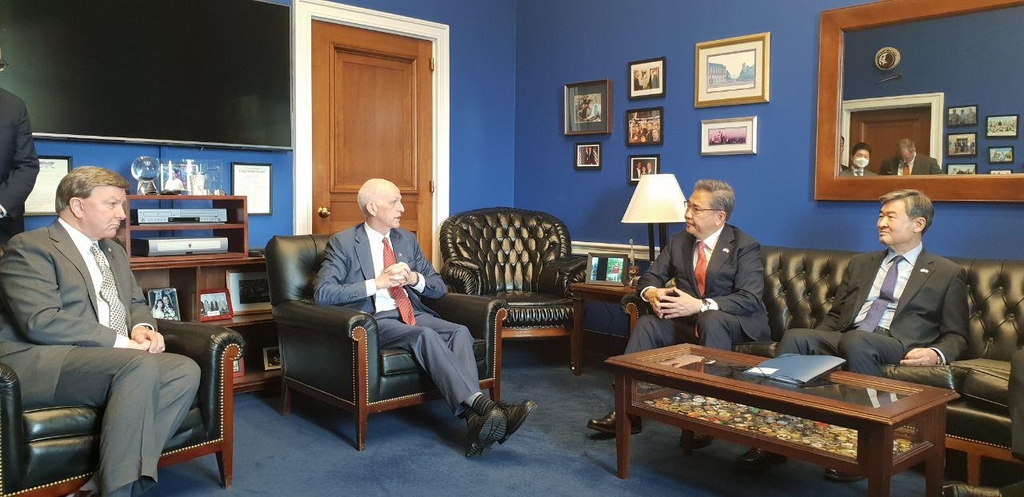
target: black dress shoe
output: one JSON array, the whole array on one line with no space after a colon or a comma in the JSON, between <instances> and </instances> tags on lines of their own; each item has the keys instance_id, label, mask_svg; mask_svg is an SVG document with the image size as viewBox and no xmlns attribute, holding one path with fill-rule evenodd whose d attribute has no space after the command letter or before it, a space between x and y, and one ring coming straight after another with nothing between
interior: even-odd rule
<instances>
[{"instance_id":1,"label":"black dress shoe","mask_svg":"<svg viewBox=\"0 0 1024 497\"><path fill-rule=\"evenodd\" d=\"M711 444L715 437L705 434L701 433L694 433L691 447L695 450L704 448ZM680 447L684 446L684 441L685 435L680 435Z\"/></svg>"},{"instance_id":2,"label":"black dress shoe","mask_svg":"<svg viewBox=\"0 0 1024 497\"><path fill-rule=\"evenodd\" d=\"M784 456L766 451L756 448L752 448L737 459L735 464L738 469L747 472L759 472L764 470L771 466L786 462L788 458Z\"/></svg>"},{"instance_id":3,"label":"black dress shoe","mask_svg":"<svg viewBox=\"0 0 1024 497\"><path fill-rule=\"evenodd\" d=\"M530 399L518 404L511 404L504 402L499 402L498 407L504 415L507 421L506 431L503 437L498 440L498 444L503 444L510 436L518 430L537 406L537 404Z\"/></svg>"},{"instance_id":4,"label":"black dress shoe","mask_svg":"<svg viewBox=\"0 0 1024 497\"><path fill-rule=\"evenodd\" d=\"M864 476L853 474L844 473L830 468L825 469L825 478L831 481L843 483L855 482L867 478Z\"/></svg>"},{"instance_id":5,"label":"black dress shoe","mask_svg":"<svg viewBox=\"0 0 1024 497\"><path fill-rule=\"evenodd\" d=\"M979 487L957 482L951 482L943 486L943 497L1002 497L1001 489L988 487Z\"/></svg>"},{"instance_id":6,"label":"black dress shoe","mask_svg":"<svg viewBox=\"0 0 1024 497\"><path fill-rule=\"evenodd\" d=\"M589 420L586 427L606 434L615 435L616 431L616 413L613 411L603 417ZM642 432L642 418L630 416L630 434L638 434Z\"/></svg>"},{"instance_id":7,"label":"black dress shoe","mask_svg":"<svg viewBox=\"0 0 1024 497\"><path fill-rule=\"evenodd\" d=\"M490 411L482 415L472 411L467 416L468 433L467 437L468 443L466 457L471 457L483 454L490 450L492 444L504 437L507 429L507 421L502 411L496 405Z\"/></svg>"}]
</instances>

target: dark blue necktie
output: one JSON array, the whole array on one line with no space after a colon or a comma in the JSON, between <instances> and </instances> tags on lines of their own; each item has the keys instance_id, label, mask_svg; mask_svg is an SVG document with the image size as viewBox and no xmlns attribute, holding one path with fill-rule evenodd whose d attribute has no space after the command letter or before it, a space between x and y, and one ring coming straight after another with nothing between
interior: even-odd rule
<instances>
[{"instance_id":1,"label":"dark blue necktie","mask_svg":"<svg viewBox=\"0 0 1024 497\"><path fill-rule=\"evenodd\" d=\"M881 321L888 304L896 301L894 294L896 284L898 277L898 269L899 263L905 260L903 256L899 255L893 259L891 266L884 279L881 287L879 297L873 301L865 319L860 324L856 329L873 333Z\"/></svg>"}]
</instances>

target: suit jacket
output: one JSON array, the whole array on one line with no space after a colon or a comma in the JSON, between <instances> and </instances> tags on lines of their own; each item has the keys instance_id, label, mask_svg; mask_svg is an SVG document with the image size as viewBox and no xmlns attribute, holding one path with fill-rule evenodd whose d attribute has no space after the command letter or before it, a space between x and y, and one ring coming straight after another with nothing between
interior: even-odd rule
<instances>
[{"instance_id":1,"label":"suit jacket","mask_svg":"<svg viewBox=\"0 0 1024 497\"><path fill-rule=\"evenodd\" d=\"M847 166L842 166L839 175L841 177L854 177L854 174L852 168ZM869 170L865 169L862 176L877 176L877 174Z\"/></svg>"},{"instance_id":2,"label":"suit jacket","mask_svg":"<svg viewBox=\"0 0 1024 497\"><path fill-rule=\"evenodd\" d=\"M726 225L723 229L708 264L704 293L698 292L694 272L694 247L697 241L693 235L683 232L672 237L666 250L662 251L639 281L638 291L650 286L664 287L668 281L674 278L677 289L698 298L712 298L721 311L738 317L744 334L756 341L770 341L770 331L763 302L764 268L760 256L760 245L753 238L731 225Z\"/></svg>"},{"instance_id":3,"label":"suit jacket","mask_svg":"<svg viewBox=\"0 0 1024 497\"><path fill-rule=\"evenodd\" d=\"M17 235L10 240L0 262L0 292L9 309L0 323L0 360L12 367L23 381L22 396L37 401L51 399L58 379L63 358L72 347L113 347L117 333L98 322L96 289L90 277L85 261L66 230L58 221L49 226ZM129 327L145 323L157 329L157 322L152 316L132 272L125 249L113 240L105 239L99 242L109 262L121 300L130 318Z\"/></svg>"},{"instance_id":4,"label":"suit jacket","mask_svg":"<svg viewBox=\"0 0 1024 497\"><path fill-rule=\"evenodd\" d=\"M944 174L936 159L931 157L919 154L915 157L911 175L921 175ZM881 175L896 175L898 169L902 163L901 157L891 157L882 162L880 172Z\"/></svg>"},{"instance_id":5,"label":"suit jacket","mask_svg":"<svg viewBox=\"0 0 1024 497\"><path fill-rule=\"evenodd\" d=\"M314 299L318 305L334 305L357 310L371 314L375 313L375 295L366 295L365 281L376 278L369 241L364 228L364 222L336 234L328 242L324 260L317 274L314 291ZM400 228L390 230L390 239L397 262L406 262L412 270L420 274L425 281L423 296L436 299L444 295L445 287L442 278L425 258L413 233ZM423 304L419 293L413 290L411 286L405 286L414 309L437 316L436 312Z\"/></svg>"},{"instance_id":6,"label":"suit jacket","mask_svg":"<svg viewBox=\"0 0 1024 497\"><path fill-rule=\"evenodd\" d=\"M32 136L27 110L23 100L0 88L0 203L7 212L8 216L0 219L0 245L4 244L14 235L24 230L24 204L34 185L39 169L39 163Z\"/></svg>"},{"instance_id":7,"label":"suit jacket","mask_svg":"<svg viewBox=\"0 0 1024 497\"><path fill-rule=\"evenodd\" d=\"M968 309L966 286L966 273L963 268L949 260L922 250L898 302L890 328L891 335L903 343L906 350L919 347L937 347L949 362L956 361L967 349ZM864 304L882 262L889 250L860 254L853 257L836 292L833 306L817 328L832 331L846 331L853 328L855 320Z\"/></svg>"}]
</instances>

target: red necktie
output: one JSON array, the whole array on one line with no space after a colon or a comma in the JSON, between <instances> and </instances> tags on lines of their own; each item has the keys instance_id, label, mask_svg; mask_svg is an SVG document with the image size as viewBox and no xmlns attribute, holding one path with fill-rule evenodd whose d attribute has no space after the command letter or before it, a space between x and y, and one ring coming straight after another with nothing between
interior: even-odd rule
<instances>
[{"instance_id":1,"label":"red necktie","mask_svg":"<svg viewBox=\"0 0 1024 497\"><path fill-rule=\"evenodd\" d=\"M396 286L388 289L391 296L395 301L400 314L401 321L409 325L415 326L415 319L412 305L409 297L402 286ZM393 251L387 238L383 238L383 259L385 268L392 266L397 262Z\"/></svg>"},{"instance_id":2,"label":"red necktie","mask_svg":"<svg viewBox=\"0 0 1024 497\"><path fill-rule=\"evenodd\" d=\"M695 274L697 289L700 295L703 296L705 291L705 284L707 268L707 261L705 253L705 248L706 246L703 241L698 241L697 248L698 253L696 265L694 270Z\"/></svg>"}]
</instances>

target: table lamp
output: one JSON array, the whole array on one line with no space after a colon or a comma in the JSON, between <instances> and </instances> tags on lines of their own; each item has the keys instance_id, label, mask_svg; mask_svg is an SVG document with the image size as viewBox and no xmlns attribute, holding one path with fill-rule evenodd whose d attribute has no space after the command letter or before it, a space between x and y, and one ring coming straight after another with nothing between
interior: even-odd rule
<instances>
[{"instance_id":1,"label":"table lamp","mask_svg":"<svg viewBox=\"0 0 1024 497\"><path fill-rule=\"evenodd\" d=\"M626 223L647 223L648 227L649 247L649 257L652 262L655 257L655 249L654 230L656 223L659 228L659 242L662 249L667 245L667 223L683 222L685 218L686 206L686 199L674 174L647 174L642 176L626 210L621 222Z\"/></svg>"}]
</instances>

